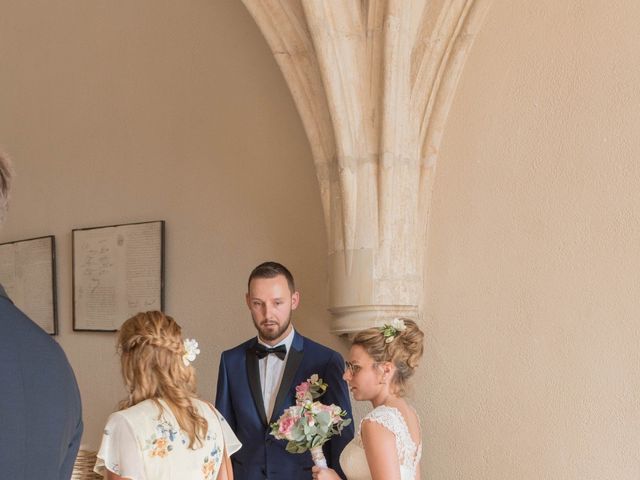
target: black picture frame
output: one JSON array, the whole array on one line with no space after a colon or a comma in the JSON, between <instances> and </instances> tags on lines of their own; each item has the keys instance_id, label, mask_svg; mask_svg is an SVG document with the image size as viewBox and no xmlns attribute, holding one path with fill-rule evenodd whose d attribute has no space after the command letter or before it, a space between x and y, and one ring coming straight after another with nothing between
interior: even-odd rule
<instances>
[{"instance_id":1,"label":"black picture frame","mask_svg":"<svg viewBox=\"0 0 640 480\"><path fill-rule=\"evenodd\" d=\"M21 309L27 316L50 335L55 336L59 334L58 319L57 284L56 253L56 244L54 234L0 243L0 256L5 254L1 251L9 246L13 246L12 252L6 252L6 254L17 256L16 250L25 247L27 243L40 242L42 247L50 249L37 262L45 261L43 273L45 284L42 291L38 290L34 294L41 302L44 297L45 301L49 300L48 294L52 295L50 299L51 311L47 319L39 318L39 312L33 310L29 301L25 298L26 294L18 295L18 290L25 291L17 285L14 293L9 285L11 283L6 281L7 276L13 276L16 283L15 272L3 272L4 263L0 262L0 278L6 279L3 283L8 295L17 307ZM14 262L22 263L22 268L37 260L29 257L21 261L14 258ZM31 283L30 288L35 288L36 284ZM50 287L45 281L50 279ZM46 261L50 261L50 265L46 265Z\"/></svg>"},{"instance_id":2,"label":"black picture frame","mask_svg":"<svg viewBox=\"0 0 640 480\"><path fill-rule=\"evenodd\" d=\"M72 230L72 287L73 309L73 331L82 332L115 332L122 322L139 311L157 309L164 310L165 304L165 267L164 263L165 249L165 220L155 220L93 227L76 228ZM100 326L94 321L87 321L79 311L79 297L84 296L80 290L78 270L79 266L85 266L84 274L89 267L95 273L95 265L87 267L87 258L83 258L84 264L79 264L82 253L82 246L80 242L86 241L86 234L98 238L107 238L111 235L116 235L116 244L120 241L118 235L132 234L132 230L144 231L145 227L151 227L158 226L157 238L153 240L159 242L158 257L150 268L157 269L158 278L155 279L158 287L157 296L148 308L130 308L116 319L118 323L112 322L108 324L104 321ZM128 301L128 307L132 307L131 302L116 294L115 302L122 308L122 303ZM106 268L127 269L126 262L116 265L110 265ZM123 244L129 242L129 240L123 240ZM122 293L126 297L129 292Z\"/></svg>"}]
</instances>

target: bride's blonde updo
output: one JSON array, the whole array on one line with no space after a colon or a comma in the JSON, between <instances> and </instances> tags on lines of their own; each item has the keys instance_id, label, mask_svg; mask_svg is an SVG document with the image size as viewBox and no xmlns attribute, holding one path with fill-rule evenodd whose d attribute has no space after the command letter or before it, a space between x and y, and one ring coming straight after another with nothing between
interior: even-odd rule
<instances>
[{"instance_id":1,"label":"bride's blonde updo","mask_svg":"<svg viewBox=\"0 0 640 480\"><path fill-rule=\"evenodd\" d=\"M192 399L197 398L195 372L191 366L185 366L183 359L185 349L181 335L181 328L173 318L159 311L150 311L137 314L123 323L119 332L117 343L121 358L122 374L126 385L130 393L128 398L120 402L120 408L125 409L148 399L153 400L162 411L161 398L169 405L181 428L190 438L189 448L201 445L206 435L208 425L206 419L201 416L192 403Z\"/></svg>"},{"instance_id":2,"label":"bride's blonde updo","mask_svg":"<svg viewBox=\"0 0 640 480\"><path fill-rule=\"evenodd\" d=\"M353 345L360 345L376 363L392 362L395 366L396 371L389 384L397 395L402 396L406 394L407 382L414 372L423 353L423 344L424 334L413 320L402 318L394 320L394 322L402 321L406 327L403 331L387 328L372 328L361 331L353 338ZM395 332L394 336L389 334Z\"/></svg>"}]
</instances>

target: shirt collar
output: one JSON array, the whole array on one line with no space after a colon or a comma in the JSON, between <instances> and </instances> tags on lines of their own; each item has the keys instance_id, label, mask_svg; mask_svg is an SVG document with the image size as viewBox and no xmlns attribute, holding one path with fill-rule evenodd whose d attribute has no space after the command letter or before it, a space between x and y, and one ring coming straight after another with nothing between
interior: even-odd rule
<instances>
[{"instance_id":1,"label":"shirt collar","mask_svg":"<svg viewBox=\"0 0 640 480\"><path fill-rule=\"evenodd\" d=\"M281 345L285 345L287 349L287 353L289 351L293 342L293 340L295 336L295 330L296 329L292 328L291 332L280 342L274 345L269 345L262 341L259 336L257 337L258 343L270 348L272 347L276 347Z\"/></svg>"}]
</instances>

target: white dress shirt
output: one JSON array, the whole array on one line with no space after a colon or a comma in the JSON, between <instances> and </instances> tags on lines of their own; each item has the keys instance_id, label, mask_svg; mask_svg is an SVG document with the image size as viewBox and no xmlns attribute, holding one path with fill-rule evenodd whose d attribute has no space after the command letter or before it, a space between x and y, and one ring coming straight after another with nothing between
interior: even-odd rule
<instances>
[{"instance_id":1,"label":"white dress shirt","mask_svg":"<svg viewBox=\"0 0 640 480\"><path fill-rule=\"evenodd\" d=\"M277 395L282 379L286 363L295 333L293 328L289 335L276 345L269 345L265 343L258 338L258 343L270 348L285 345L288 350L283 361L274 354L267 355L258 361L259 365L260 380L265 411L268 419L270 419L274 408Z\"/></svg>"}]
</instances>

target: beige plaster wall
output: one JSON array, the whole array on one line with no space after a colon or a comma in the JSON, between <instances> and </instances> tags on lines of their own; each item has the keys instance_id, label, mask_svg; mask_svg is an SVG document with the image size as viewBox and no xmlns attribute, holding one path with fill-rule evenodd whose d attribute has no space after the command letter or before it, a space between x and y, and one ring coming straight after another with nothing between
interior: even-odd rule
<instances>
[{"instance_id":1,"label":"beige plaster wall","mask_svg":"<svg viewBox=\"0 0 640 480\"><path fill-rule=\"evenodd\" d=\"M640 185L640 55L640 4L634 1L552 0L495 0L467 62L449 119L436 177L431 219L425 307L428 332L426 402L426 479L571 479L634 480L640 477L639 347Z\"/></svg>"},{"instance_id":2,"label":"beige plaster wall","mask_svg":"<svg viewBox=\"0 0 640 480\"><path fill-rule=\"evenodd\" d=\"M186 335L198 338L204 351L197 361L201 395L213 400L219 353L255 334L244 301L247 275L253 266L266 259L279 259L293 270L303 296L296 320L301 332L340 349L343 343L328 333L325 234L318 187L307 141L284 81L258 29L240 1L157 2L140 0L123 2L71 1L0 1L0 145L14 158L17 177L9 219L0 234L0 242L54 233L57 241L60 341L76 372L84 402L87 445L97 447L105 420L123 394L112 333L72 333L71 276L71 232L73 228L158 219L166 220L166 310L183 324Z\"/></svg>"},{"instance_id":3,"label":"beige plaster wall","mask_svg":"<svg viewBox=\"0 0 640 480\"><path fill-rule=\"evenodd\" d=\"M634 2L496 0L470 55L451 114L437 172L432 210L423 312L428 335L427 352L414 397L425 427L424 477L430 479L637 479L640 475L640 416L638 412L638 339L640 178L638 170L640 107L638 55L640 6ZM304 296L297 322L302 332L342 350L344 343L328 334L325 234L317 184L306 139L286 86L259 31L239 0L160 2L149 0L123 2L2 0L0 8L0 145L15 158L18 175L10 218L0 234L1 241L55 233L58 244L60 340L77 372L85 405L86 443L96 446L105 417L122 395L112 335L71 332L71 228L153 219L167 220L166 310L182 321L187 334L198 338L204 348L198 363L202 395L212 399L219 352L254 333L242 301L247 271L262 259L277 258L293 268Z\"/></svg>"}]
</instances>

